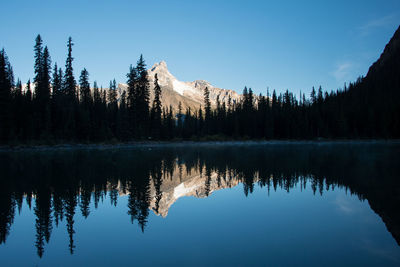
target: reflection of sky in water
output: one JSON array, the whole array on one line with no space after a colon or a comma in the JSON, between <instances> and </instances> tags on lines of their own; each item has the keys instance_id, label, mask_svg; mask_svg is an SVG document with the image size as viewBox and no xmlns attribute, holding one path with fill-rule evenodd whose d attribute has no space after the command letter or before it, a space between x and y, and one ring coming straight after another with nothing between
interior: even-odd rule
<instances>
[{"instance_id":1,"label":"reflection of sky in water","mask_svg":"<svg viewBox=\"0 0 400 267\"><path fill-rule=\"evenodd\" d=\"M45 255L42 260L37 257L33 244L35 239L34 217L25 203L20 214L16 218L6 246L0 245L0 256L3 262L21 265L60 266L88 264L102 266L117 264L122 265L144 264L205 265L250 265L254 264L283 265L298 263L316 265L395 265L399 263L399 248L381 220L370 208L367 201L362 201L339 188L314 195L308 182L306 188L301 190L299 184L288 192L279 188L275 191L255 186L254 192L245 197L242 184L232 188L215 191L207 198L181 197L171 207L165 219L150 212L147 226L143 234L137 225L132 225L127 214L128 196L120 196L116 207L112 206L108 195L96 210L91 203L91 214L87 219L83 219L77 207L75 218L75 242L76 250L73 256L69 254L65 218L58 227L54 226L50 243L45 245Z\"/></svg>"},{"instance_id":2,"label":"reflection of sky in water","mask_svg":"<svg viewBox=\"0 0 400 267\"><path fill-rule=\"evenodd\" d=\"M345 197L341 195L338 195L336 198L334 203L336 204L339 210L346 214L351 214L351 213L355 212L355 208L349 200Z\"/></svg>"},{"instance_id":3,"label":"reflection of sky in water","mask_svg":"<svg viewBox=\"0 0 400 267\"><path fill-rule=\"evenodd\" d=\"M395 266L400 264L399 228L400 222L396 207L399 167L397 160L400 147L392 144L334 144L315 144L305 145L300 143L289 145L220 146L176 147L144 147L115 150L82 150L18 153L0 153L0 168L3 172L0 182L0 236L5 243L0 244L0 265L49 266L95 265L99 266L164 265L302 265L327 266L358 265ZM31 194L36 196L32 201L32 210L24 201L19 215L18 202ZM64 218L57 228L55 220L63 209ZM72 243L74 248L71 256L69 247ZM49 244L45 240L50 231ZM95 209L97 199L101 200Z\"/></svg>"}]
</instances>

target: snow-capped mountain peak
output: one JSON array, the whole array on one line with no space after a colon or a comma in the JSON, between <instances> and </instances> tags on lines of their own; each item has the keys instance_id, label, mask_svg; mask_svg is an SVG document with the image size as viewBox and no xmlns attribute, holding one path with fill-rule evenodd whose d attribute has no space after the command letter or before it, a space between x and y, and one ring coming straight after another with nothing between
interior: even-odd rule
<instances>
[{"instance_id":1,"label":"snow-capped mountain peak","mask_svg":"<svg viewBox=\"0 0 400 267\"><path fill-rule=\"evenodd\" d=\"M233 102L234 102L240 99L240 95L235 92L235 91L217 88L211 85L208 81L202 80L196 80L192 82L184 82L179 80L169 72L167 65L165 61L163 61L154 64L148 71L148 74L152 87L154 83L154 77L157 73L159 85L161 86L163 91L172 91L189 100L197 104L193 105L186 105L191 106L196 109L202 105L204 101L204 91L207 86L210 92L210 100L213 106L216 104L217 97L219 96L221 102L227 103L229 96L230 96ZM181 99L176 101L176 106L178 103Z\"/></svg>"}]
</instances>

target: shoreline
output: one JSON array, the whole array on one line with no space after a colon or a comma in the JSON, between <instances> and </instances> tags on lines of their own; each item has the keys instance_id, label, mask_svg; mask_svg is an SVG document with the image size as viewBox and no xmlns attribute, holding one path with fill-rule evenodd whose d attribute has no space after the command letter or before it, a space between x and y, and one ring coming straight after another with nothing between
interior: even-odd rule
<instances>
[{"instance_id":1,"label":"shoreline","mask_svg":"<svg viewBox=\"0 0 400 267\"><path fill-rule=\"evenodd\" d=\"M123 143L93 143L89 144L79 143L64 143L49 145L8 145L0 146L0 152L36 151L71 150L79 149L92 150L124 149L137 148L151 148L172 147L221 146L239 146L244 145L248 146L261 145L320 145L341 144L339 145L350 144L358 145L365 144L400 144L400 139L322 139L320 140L240 140L218 141L186 141L182 140L176 141L135 141Z\"/></svg>"}]
</instances>

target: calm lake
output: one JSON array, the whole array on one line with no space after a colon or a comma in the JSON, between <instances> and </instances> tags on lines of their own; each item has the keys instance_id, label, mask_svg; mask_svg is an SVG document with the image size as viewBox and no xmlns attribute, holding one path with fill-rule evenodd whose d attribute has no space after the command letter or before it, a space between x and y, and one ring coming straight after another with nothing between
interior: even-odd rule
<instances>
[{"instance_id":1,"label":"calm lake","mask_svg":"<svg viewBox=\"0 0 400 267\"><path fill-rule=\"evenodd\" d=\"M351 265L374 266L400 266L400 143L281 143L230 144L142 145L123 148L25 150L0 152L0 266L64 266L201 265L226 265L230 266L267 265L273 266L292 265L335 266Z\"/></svg>"}]
</instances>

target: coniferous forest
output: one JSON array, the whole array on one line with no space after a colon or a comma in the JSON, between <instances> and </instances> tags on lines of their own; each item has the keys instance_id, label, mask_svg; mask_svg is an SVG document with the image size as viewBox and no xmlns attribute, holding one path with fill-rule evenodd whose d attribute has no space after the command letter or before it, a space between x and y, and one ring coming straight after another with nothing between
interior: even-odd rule
<instances>
[{"instance_id":1,"label":"coniferous forest","mask_svg":"<svg viewBox=\"0 0 400 267\"><path fill-rule=\"evenodd\" d=\"M64 69L51 62L51 56L40 35L36 38L34 46L34 77L23 86L20 80L15 80L12 66L4 49L0 50L0 144L29 144L77 142L81 143L116 142L126 142L138 140L231 140L255 139L259 140L282 139L357 139L376 138L381 139L400 138L400 29L399 27L379 59L370 68L366 76L362 77L340 89L328 92L320 88L312 88L310 96L302 94L298 97L289 91L279 94L274 90L263 95L254 95L252 89L244 87L242 100L238 102L230 101L226 104L218 101L215 107L211 105L207 88L204 92L204 108L197 110L181 110L174 114L172 107L163 107L161 99L162 90L155 76L154 100L150 102L150 87L144 58L141 55L135 67L131 65L127 70L127 78L128 90L119 97L116 92L117 86L115 79L110 82L108 89L99 88L95 80L91 85L88 69L83 69L78 77L74 77L73 64L73 40L69 38L67 44L67 57Z\"/></svg>"}]
</instances>

